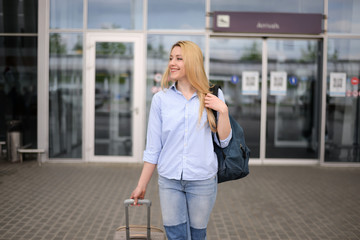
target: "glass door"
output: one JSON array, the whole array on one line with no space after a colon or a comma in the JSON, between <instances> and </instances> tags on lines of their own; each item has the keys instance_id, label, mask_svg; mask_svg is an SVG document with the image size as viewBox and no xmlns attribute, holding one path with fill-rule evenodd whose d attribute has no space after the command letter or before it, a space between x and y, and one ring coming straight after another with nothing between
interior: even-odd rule
<instances>
[{"instance_id":1,"label":"glass door","mask_svg":"<svg viewBox=\"0 0 360 240\"><path fill-rule=\"evenodd\" d=\"M210 81L222 86L230 112L244 129L246 142L251 150L251 161L258 160L262 161L267 160L277 161L282 159L301 160L308 159L313 160L318 158L318 151L320 114L322 54L321 56L322 41L318 39L296 39L213 37L210 41Z\"/></svg>"},{"instance_id":2,"label":"glass door","mask_svg":"<svg viewBox=\"0 0 360 240\"><path fill-rule=\"evenodd\" d=\"M267 77L266 140L266 158L318 159L319 128L321 111L320 110L322 56L321 54L322 44L321 40L311 39L267 39Z\"/></svg>"},{"instance_id":3,"label":"glass door","mask_svg":"<svg viewBox=\"0 0 360 240\"><path fill-rule=\"evenodd\" d=\"M210 82L221 86L225 96L225 100L233 117L240 123L244 130L246 143L251 150L251 159L260 158L260 133L261 111L261 90L262 68L262 39L258 38L253 39L217 37L210 39Z\"/></svg>"},{"instance_id":4,"label":"glass door","mask_svg":"<svg viewBox=\"0 0 360 240\"><path fill-rule=\"evenodd\" d=\"M124 35L120 34L89 33L87 36L86 85L86 120L85 118L86 125L85 138L87 148L86 160L93 161L104 161L117 162L128 161L132 162L141 160L141 154L144 147L144 123L145 84L143 84L144 74L144 60L143 41L142 36L128 34Z\"/></svg>"}]
</instances>

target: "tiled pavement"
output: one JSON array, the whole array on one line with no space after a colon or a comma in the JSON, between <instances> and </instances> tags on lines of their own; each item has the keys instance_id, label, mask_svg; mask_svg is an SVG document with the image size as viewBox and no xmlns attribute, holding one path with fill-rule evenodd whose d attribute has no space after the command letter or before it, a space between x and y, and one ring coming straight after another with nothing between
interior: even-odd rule
<instances>
[{"instance_id":1,"label":"tiled pavement","mask_svg":"<svg viewBox=\"0 0 360 240\"><path fill-rule=\"evenodd\" d=\"M360 168L328 168L316 166L251 166L251 174L243 180L220 184L217 201L208 226L208 240L259 239L338 239L360 239ZM135 186L141 170L141 164L61 164L47 163L40 168L35 161L26 161L22 164L0 161L0 239L24 239L28 240L43 239L47 240L56 239L88 239L113 239L116 227L124 224L124 209L122 203L128 197ZM161 219L156 180L158 176L154 176L148 188L147 197L153 201L152 212L152 225L161 226ZM130 211L130 217L133 223L145 224L145 216L146 212L144 207L133 207Z\"/></svg>"}]
</instances>

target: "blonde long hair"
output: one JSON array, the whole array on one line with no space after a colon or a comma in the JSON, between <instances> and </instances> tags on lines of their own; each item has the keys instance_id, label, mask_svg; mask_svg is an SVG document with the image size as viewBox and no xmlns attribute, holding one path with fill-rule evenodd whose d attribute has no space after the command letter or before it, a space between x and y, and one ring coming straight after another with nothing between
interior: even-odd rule
<instances>
[{"instance_id":1,"label":"blonde long hair","mask_svg":"<svg viewBox=\"0 0 360 240\"><path fill-rule=\"evenodd\" d=\"M172 46L171 51L177 46L181 48L182 53L182 57L184 61L185 69L187 78L191 85L196 89L198 97L200 102L199 113L199 123L202 116L205 105L204 101L206 93L210 93L210 85L207 77L205 73L203 59L203 55L200 48L194 43L190 41L178 41ZM206 108L207 116L207 120L212 132L216 132L216 124L214 115L212 109ZM161 85L162 89L169 87L169 82L173 80L170 79L170 70L168 65L162 77Z\"/></svg>"}]
</instances>

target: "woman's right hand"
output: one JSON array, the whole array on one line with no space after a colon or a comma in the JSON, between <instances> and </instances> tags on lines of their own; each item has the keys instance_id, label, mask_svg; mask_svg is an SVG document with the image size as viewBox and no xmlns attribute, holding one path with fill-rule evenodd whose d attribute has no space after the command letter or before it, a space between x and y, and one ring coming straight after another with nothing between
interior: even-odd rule
<instances>
[{"instance_id":1,"label":"woman's right hand","mask_svg":"<svg viewBox=\"0 0 360 240\"><path fill-rule=\"evenodd\" d=\"M138 199L144 199L146 191L146 188L139 186L137 186L132 193L130 198L133 199L134 199L134 205L137 205L138 201Z\"/></svg>"},{"instance_id":2,"label":"woman's right hand","mask_svg":"<svg viewBox=\"0 0 360 240\"><path fill-rule=\"evenodd\" d=\"M137 186L132 193L130 198L133 199L134 199L134 205L137 205L138 201L138 199L144 199L146 191L147 185L148 184L153 173L155 169L156 166L157 165L146 162L144 162L144 164L142 172Z\"/></svg>"}]
</instances>

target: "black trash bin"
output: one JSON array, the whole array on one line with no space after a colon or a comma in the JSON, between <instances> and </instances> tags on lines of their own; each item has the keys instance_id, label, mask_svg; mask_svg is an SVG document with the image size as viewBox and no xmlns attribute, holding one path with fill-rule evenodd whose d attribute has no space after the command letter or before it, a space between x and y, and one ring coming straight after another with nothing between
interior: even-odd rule
<instances>
[{"instance_id":1,"label":"black trash bin","mask_svg":"<svg viewBox=\"0 0 360 240\"><path fill-rule=\"evenodd\" d=\"M12 162L16 162L20 161L20 158L17 149L21 147L22 145L22 128L21 121L16 120L12 120L7 123L8 127L7 132L7 155L8 161Z\"/></svg>"}]
</instances>

